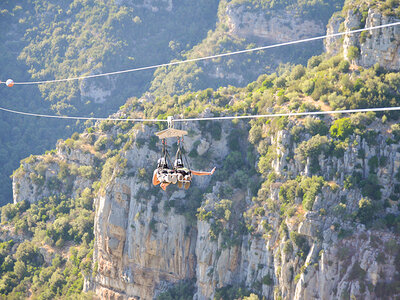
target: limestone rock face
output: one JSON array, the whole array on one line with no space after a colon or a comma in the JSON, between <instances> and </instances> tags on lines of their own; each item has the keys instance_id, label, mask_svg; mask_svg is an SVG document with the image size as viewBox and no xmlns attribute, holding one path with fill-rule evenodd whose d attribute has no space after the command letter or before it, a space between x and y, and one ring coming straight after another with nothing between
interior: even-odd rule
<instances>
[{"instance_id":1,"label":"limestone rock face","mask_svg":"<svg viewBox=\"0 0 400 300\"><path fill-rule=\"evenodd\" d=\"M150 299L169 285L184 279L194 278L196 259L194 253L196 236L196 232L185 232L187 225L183 216L170 213L166 216L158 208L162 209L165 200L160 201L154 198L137 200L144 183L139 183L132 180L117 179L108 186L105 195L99 198L97 202L95 230L96 239L95 252L95 260L98 264L98 272L93 281L93 287L97 294L102 295L111 290L118 293L125 298Z\"/></svg>"},{"instance_id":2,"label":"limestone rock face","mask_svg":"<svg viewBox=\"0 0 400 300\"><path fill-rule=\"evenodd\" d=\"M356 47L360 54L352 61L360 66L367 68L371 67L378 63L380 66L390 70L400 70L400 30L399 26L394 26L375 30L371 30L361 33L345 35L342 44L344 57L349 59L349 48ZM400 20L393 16L389 16L383 15L377 8L370 8L364 22L362 15L357 8L347 10L345 18L335 15L330 21L328 25L328 34L339 32L339 28L341 26L340 31L347 31L365 27L365 28L397 22ZM341 47L339 38L330 38L326 40L325 45L327 52L331 54L337 54Z\"/></svg>"},{"instance_id":3,"label":"limestone rock face","mask_svg":"<svg viewBox=\"0 0 400 300\"><path fill-rule=\"evenodd\" d=\"M31 164L26 164L22 163L22 169L20 168L17 176L13 176L13 184L12 182L13 190L13 199L14 203L26 200L32 203L36 202L39 199L45 197L50 196L52 192L44 186L37 184L33 184L29 174L33 173L33 168ZM58 165L52 164L46 171L45 176L46 180L52 178L58 169Z\"/></svg>"},{"instance_id":4,"label":"limestone rock face","mask_svg":"<svg viewBox=\"0 0 400 300\"><path fill-rule=\"evenodd\" d=\"M273 272L273 254L267 249L270 243L261 238L246 235L242 236L235 245L227 248L224 244L224 239L221 234L215 239L210 238L210 223L203 221L198 221L197 225L198 231L196 246L197 267L196 268L196 282L197 292L194 298L200 300L213 299L216 289L231 285L239 285L243 283L247 286L250 286L257 282L261 282L264 276ZM272 295L272 288L266 285L262 285L263 294L269 299ZM239 195L238 201L246 201L246 199L241 199ZM214 192L218 189L214 189Z\"/></svg>"},{"instance_id":5,"label":"limestone rock face","mask_svg":"<svg viewBox=\"0 0 400 300\"><path fill-rule=\"evenodd\" d=\"M60 143L58 143L57 148L57 155L59 158L67 163L74 163L84 165L94 165L95 161L95 157L93 154L88 151L82 151L82 149L76 149L68 147L62 147Z\"/></svg>"},{"instance_id":6,"label":"limestone rock face","mask_svg":"<svg viewBox=\"0 0 400 300\"><path fill-rule=\"evenodd\" d=\"M340 46L341 41L340 37L329 37L325 40L324 44L326 52L332 55L336 55L340 52L341 44ZM340 25L343 23L344 19L340 14L334 14L327 25L327 35L331 35L339 32L340 29Z\"/></svg>"},{"instance_id":7,"label":"limestone rock face","mask_svg":"<svg viewBox=\"0 0 400 300\"><path fill-rule=\"evenodd\" d=\"M57 144L57 153L29 158L21 163L21 167L18 169L13 177L13 201L16 203L26 200L33 203L43 198L63 193L68 195L70 192L73 197L77 196L76 192L84 190L86 187L90 187L93 181L92 179L83 177L78 173L72 181L66 184L66 178L61 178L59 174L61 169L59 164L63 163L74 164L78 169L78 166L94 166L95 156L89 152L63 146Z\"/></svg>"},{"instance_id":8,"label":"limestone rock face","mask_svg":"<svg viewBox=\"0 0 400 300\"><path fill-rule=\"evenodd\" d=\"M284 10L277 12L271 17L266 15L266 11L250 9L243 5L228 5L226 11L228 18L228 25L231 33L241 38L257 38L268 41L284 42L321 35L325 32L324 25L320 22L297 17L293 14Z\"/></svg>"},{"instance_id":9,"label":"limestone rock face","mask_svg":"<svg viewBox=\"0 0 400 300\"><path fill-rule=\"evenodd\" d=\"M153 187L148 179L144 179L137 175L139 170L153 171L152 166L148 162L156 162L159 154L145 145L140 148L135 147L127 151L124 156L129 167L126 173L132 175L119 177L114 173L97 199L96 202L94 263L98 265L98 272L94 278L87 278L85 285L86 290L92 290L103 297L111 297L125 299L151 299L178 282L195 278L197 271L197 256L196 252L197 238L197 229L189 224L185 216L176 213L173 207L166 213L165 207L177 203L183 202L188 196L188 192L181 190L169 193L160 192L159 187ZM204 154L208 149L221 145L219 151L214 153L218 158L226 154L226 135L222 135L220 140L211 146L208 137L201 137L196 128L192 128L192 135L185 138L185 144L187 151L194 149ZM206 186L211 178L196 178L192 184L199 187ZM154 134L154 130L146 130L138 134L136 138L147 138Z\"/></svg>"},{"instance_id":10,"label":"limestone rock face","mask_svg":"<svg viewBox=\"0 0 400 300\"><path fill-rule=\"evenodd\" d=\"M118 163L109 168L109 174L103 173L95 200L93 271L94 277L85 278L84 291L92 290L103 299L154 299L162 292L184 280L193 280L195 287L194 300L212 299L221 288L242 286L269 299L333 299L352 297L363 299L376 299L382 296L382 291L396 283L399 240L396 234L384 228L368 228L354 221L359 212L360 200L366 197L359 186L344 188L345 182L357 173L363 180L375 173L379 181L381 197L389 202L399 183L397 178L400 168L399 143L386 143L390 135L380 121L368 125L378 131L372 142L354 134L342 155L336 156L326 153L302 162L292 157L298 146L289 130L281 130L265 138L265 144L277 149L271 163L271 169L279 179L261 187L255 198L247 188L236 188L229 192L224 191L231 179L222 177L214 182L207 176L195 178L189 190L168 188L166 193L151 185L152 170L160 152L149 141L157 129L147 126L130 130L131 142L119 152ZM68 192L61 187L51 189L64 163L82 166L94 163L98 158L91 153L89 145L68 147L60 143L55 154L27 159L14 176L15 202L27 200L32 202L56 192ZM229 135L233 133L231 126L241 126L240 122L235 125L224 123L221 127L221 136L202 131L194 124L188 125L189 134L185 140L186 149L207 156L207 167L193 159L194 167L206 168L224 161L229 154ZM311 176L312 164L317 162L325 181L310 210L306 211L298 204L295 211L282 213L279 206L284 202L280 192L283 184L298 176ZM69 191L71 197L76 197L73 191L91 186L93 181L77 175ZM197 217L188 218L183 206L190 199L200 204ZM121 133L117 127L98 136L117 136ZM389 205L387 211L399 216L398 205ZM296 195L293 203L301 204L303 195ZM386 298L395 299L400 295L394 291ZM230 207L219 215L218 211L224 204ZM373 161L382 162L374 166ZM199 216L203 208L203 217Z\"/></svg>"},{"instance_id":11,"label":"limestone rock face","mask_svg":"<svg viewBox=\"0 0 400 300\"><path fill-rule=\"evenodd\" d=\"M377 261L377 255L384 255L385 247L376 249L375 242L383 243L387 243L395 238L393 235L388 235L377 232L372 232L359 229L351 238L338 242L336 247L322 247L318 254L315 250L320 248L314 245L306 261L307 267L307 272L302 273L297 284L293 299L308 299L312 298L323 299L333 299L342 294L363 295L363 299L376 299L376 295L372 294L370 289L360 286L359 278L365 278L374 285L385 276L391 277L396 271L391 263L392 257L384 263ZM319 261L315 263L315 258L319 256Z\"/></svg>"},{"instance_id":12,"label":"limestone rock face","mask_svg":"<svg viewBox=\"0 0 400 300\"><path fill-rule=\"evenodd\" d=\"M101 86L94 82L89 80L83 80L81 84L80 85L80 93L82 98L82 102L90 101L96 103L103 103L108 100L112 93L112 92L115 88L115 83L111 80L107 79L103 79L103 83Z\"/></svg>"},{"instance_id":13,"label":"limestone rock face","mask_svg":"<svg viewBox=\"0 0 400 300\"><path fill-rule=\"evenodd\" d=\"M400 30L399 26L393 26L395 27L385 28L380 30L380 34L375 34L372 32L367 37L365 41L361 43L361 54L359 60L360 65L367 67L374 65L374 62L390 70L400 70ZM400 21L399 19L382 15L381 13L373 10L368 11L368 17L366 21L366 27L369 27L396 22Z\"/></svg>"}]
</instances>

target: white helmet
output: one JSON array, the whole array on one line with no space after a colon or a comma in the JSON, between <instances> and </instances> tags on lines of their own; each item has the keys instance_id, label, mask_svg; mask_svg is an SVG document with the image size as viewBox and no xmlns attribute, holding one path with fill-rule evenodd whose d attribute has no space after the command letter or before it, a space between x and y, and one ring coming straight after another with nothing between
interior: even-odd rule
<instances>
[{"instance_id":1,"label":"white helmet","mask_svg":"<svg viewBox=\"0 0 400 300\"><path fill-rule=\"evenodd\" d=\"M162 157L158 159L158 167L162 167L166 164L165 159L166 158Z\"/></svg>"},{"instance_id":2,"label":"white helmet","mask_svg":"<svg viewBox=\"0 0 400 300\"><path fill-rule=\"evenodd\" d=\"M176 161L175 159L174 165L175 167L182 166L183 165L181 159L177 159Z\"/></svg>"}]
</instances>

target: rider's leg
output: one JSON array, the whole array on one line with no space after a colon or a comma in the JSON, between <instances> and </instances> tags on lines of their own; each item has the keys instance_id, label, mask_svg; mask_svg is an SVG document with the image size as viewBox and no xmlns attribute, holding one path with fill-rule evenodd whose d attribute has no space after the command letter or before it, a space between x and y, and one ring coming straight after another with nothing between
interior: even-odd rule
<instances>
[{"instance_id":1,"label":"rider's leg","mask_svg":"<svg viewBox=\"0 0 400 300\"><path fill-rule=\"evenodd\" d=\"M160 184L160 186L165 192L167 187L170 183L164 182Z\"/></svg>"},{"instance_id":2,"label":"rider's leg","mask_svg":"<svg viewBox=\"0 0 400 300\"><path fill-rule=\"evenodd\" d=\"M158 179L158 174L157 176L158 170L156 170L158 169L154 170L153 174L153 178L152 181L153 185L157 185L161 183L160 182Z\"/></svg>"},{"instance_id":3,"label":"rider's leg","mask_svg":"<svg viewBox=\"0 0 400 300\"><path fill-rule=\"evenodd\" d=\"M189 190L190 184L190 180L189 182L185 182L184 188L187 190L188 188Z\"/></svg>"}]
</instances>

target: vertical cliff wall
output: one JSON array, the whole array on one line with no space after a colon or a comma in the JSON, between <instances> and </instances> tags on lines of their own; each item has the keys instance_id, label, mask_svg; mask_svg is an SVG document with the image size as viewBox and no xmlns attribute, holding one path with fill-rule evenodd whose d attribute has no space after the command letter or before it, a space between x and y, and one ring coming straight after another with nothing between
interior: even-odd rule
<instances>
[{"instance_id":1,"label":"vertical cliff wall","mask_svg":"<svg viewBox=\"0 0 400 300\"><path fill-rule=\"evenodd\" d=\"M279 130L258 141L276 151L271 160L267 178L254 198L248 186L241 188L225 177L194 179L194 185L187 191L169 187L166 193L150 185L150 176L159 152L150 141L156 128L145 127L128 130L130 138L119 154L106 160L99 183L100 187L95 202L95 240L93 260L93 277L86 277L85 290L92 290L103 299L152 299L176 284L186 280L195 280L195 299L211 299L228 288L243 287L267 298L299 299L312 298L333 299L352 296L375 300L384 294L393 300L398 295L395 289L398 271L398 236L382 227L366 227L366 217L374 215L362 206L372 201L377 205L387 205L381 213L398 214L398 207L385 204L396 201L400 161L399 144L385 142L392 136L376 118L368 127L368 132L376 132L373 140L365 137L369 134L350 136L346 147L339 156L328 151L333 138L325 139L318 135L311 136L306 133L296 136L290 129L303 126L295 121L288 122L287 130ZM188 152L200 152L208 158L201 165L206 168L215 164L222 169L231 151L230 136L239 129L225 122L219 139L215 139L194 124L189 126L190 135L186 141ZM40 190L32 175L38 164L43 163L43 158L37 157L33 160L25 162L14 178L15 200L36 199L46 195L46 189ZM97 156L82 152L88 145L74 145L73 149L60 142L52 163L66 162L84 166ZM91 184L76 176L71 192L80 185L84 187ZM121 136L121 129L113 128L106 132L108 138ZM197 213L184 206L195 200L199 206ZM319 147L311 156L302 157L302 150ZM45 174L44 186L48 187L52 174ZM365 183L357 185L352 181L353 177ZM377 191L367 189L372 185Z\"/></svg>"},{"instance_id":2,"label":"vertical cliff wall","mask_svg":"<svg viewBox=\"0 0 400 300\"><path fill-rule=\"evenodd\" d=\"M344 39L332 38L326 40L325 45L328 54L336 54L343 50L344 57L363 67L368 68L378 64L388 70L400 70L400 51L399 47L400 37L400 30L398 25L391 27L354 34L344 36ZM328 34L382 25L392 23L399 22L400 20L395 14L389 14L376 7L366 7L361 5L349 5L347 9L333 17L328 24ZM394 6L389 10L394 13Z\"/></svg>"}]
</instances>

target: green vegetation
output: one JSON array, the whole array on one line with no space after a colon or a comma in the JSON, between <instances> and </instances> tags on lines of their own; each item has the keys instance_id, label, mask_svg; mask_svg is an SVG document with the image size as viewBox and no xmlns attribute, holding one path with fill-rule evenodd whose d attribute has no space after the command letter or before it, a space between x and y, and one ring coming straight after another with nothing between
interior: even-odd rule
<instances>
[{"instance_id":1,"label":"green vegetation","mask_svg":"<svg viewBox=\"0 0 400 300\"><path fill-rule=\"evenodd\" d=\"M235 286L229 285L218 289L217 288L214 296L214 300L231 299L248 299L249 295L250 297L251 291L247 289L244 285L240 286ZM255 298L251 298L249 299L253 299ZM258 296L257 298L254 299L258 299Z\"/></svg>"},{"instance_id":2,"label":"green vegetation","mask_svg":"<svg viewBox=\"0 0 400 300\"><path fill-rule=\"evenodd\" d=\"M315 176L311 177L303 177L299 176L294 180L290 180L284 183L281 187L279 193L279 197L283 204L295 204L295 197L300 197L303 199L302 203L304 208L307 210L311 210L316 197L318 193L320 193L321 189L325 182L323 177L319 177Z\"/></svg>"},{"instance_id":3,"label":"green vegetation","mask_svg":"<svg viewBox=\"0 0 400 300\"><path fill-rule=\"evenodd\" d=\"M302 142L296 150L296 157L302 164L306 164L308 158L310 161L310 168L312 173L316 173L320 168L318 161L318 156L321 154L326 154L330 148L330 144L328 138L325 136L321 136L318 134L310 139L310 140Z\"/></svg>"},{"instance_id":4,"label":"green vegetation","mask_svg":"<svg viewBox=\"0 0 400 300\"><path fill-rule=\"evenodd\" d=\"M25 33L24 40L26 44L18 58L30 67L29 72L33 78L41 79L77 76L133 67L154 64L168 61L206 35L207 28L214 26L218 1L202 1L194 3L188 3L184 6L177 5L171 13L166 13L167 7L161 3L157 3L160 13L149 13L149 10L138 5L118 4L113 1L83 1L75 0L68 3L52 3L48 1L26 1L24 10L14 11L14 18L24 19L23 26L19 26L20 30ZM117 108L129 96L140 96L145 90L146 84L151 78L151 73L143 73L139 76L133 74L124 76L124 80L117 80L114 84L106 79L96 79L96 81L70 82L63 84L49 84L41 87L41 94L52 102L54 110L71 112L76 108L80 108L79 99L94 101L83 95L83 91L88 90L93 85L97 88L110 90L114 89L118 90L119 103L105 104L110 108ZM93 105L88 102L88 109L93 110ZM180 25L171 20L179 18ZM30 14L28 8L32 9L37 14ZM48 16L54 18L50 26ZM162 24L164 30L159 30L158 24ZM125 85L126 81L130 81L131 85ZM134 46L137 51L130 51ZM43 56L43 49L47 50Z\"/></svg>"},{"instance_id":5,"label":"green vegetation","mask_svg":"<svg viewBox=\"0 0 400 300\"><path fill-rule=\"evenodd\" d=\"M150 91L159 96L179 94L209 88L217 89L222 86L234 85L238 86L243 85L241 78L246 78L246 84L267 71L272 71L278 68L277 61L305 64L308 58L322 51L322 43L316 42L310 47L298 47L294 46L289 49L281 48L277 50L272 49L249 53L244 56L233 56L226 58L215 59L212 64L204 62L195 62L177 66L160 68L155 72L155 76L151 84ZM244 12L257 13L261 10L264 17L269 18L285 10L297 17L305 19L312 19L326 24L333 13L341 8L344 2L343 0L319 0L313 1L291 0L280 0L276 1L266 0L235 0L233 1L220 1L219 8L219 21L215 29L208 31L207 37L200 43L182 55L189 59L204 56L263 46L266 42L256 37L239 38L234 35L228 34L229 30L228 16L226 14L227 6L234 9L238 6L244 6ZM284 78L278 78L275 85L283 89L286 85ZM226 74L231 74L234 76L215 76L214 74L222 72ZM297 80L302 72L297 70L294 76Z\"/></svg>"},{"instance_id":6,"label":"green vegetation","mask_svg":"<svg viewBox=\"0 0 400 300\"><path fill-rule=\"evenodd\" d=\"M354 127L351 122L350 118L342 118L337 120L336 120L332 125L330 129L330 133L332 137L342 139L344 139L349 136L354 132Z\"/></svg>"},{"instance_id":7,"label":"green vegetation","mask_svg":"<svg viewBox=\"0 0 400 300\"><path fill-rule=\"evenodd\" d=\"M314 203L316 197L318 193L320 193L321 189L324 184L324 179L321 177L314 176L311 178L309 177L305 179L301 182L301 186L303 190L303 207L307 210L312 210L312 207Z\"/></svg>"},{"instance_id":8,"label":"green vegetation","mask_svg":"<svg viewBox=\"0 0 400 300\"><path fill-rule=\"evenodd\" d=\"M1 213L2 222L14 228L14 233L29 238L23 242L10 240L0 242L0 261L1 265L0 274L0 296L10 298L25 298L31 293L39 299L70 298L80 297L90 299L91 295L82 295L83 281L83 276L91 274L93 246L93 222L94 214L91 207L82 202L82 198L89 197L86 190L77 200L68 199L64 196L47 198L33 204L25 201L17 204L9 204L3 207ZM54 254L50 256L51 260L44 260L43 251Z\"/></svg>"},{"instance_id":9,"label":"green vegetation","mask_svg":"<svg viewBox=\"0 0 400 300\"><path fill-rule=\"evenodd\" d=\"M355 46L351 46L350 48L349 46L348 53L348 57L350 60L354 60L358 58L360 55L360 50L359 48Z\"/></svg>"},{"instance_id":10,"label":"green vegetation","mask_svg":"<svg viewBox=\"0 0 400 300\"><path fill-rule=\"evenodd\" d=\"M371 200L366 198L362 198L359 202L359 208L357 216L362 223L367 224L373 221L373 217L375 212L375 209L373 204Z\"/></svg>"},{"instance_id":11,"label":"green vegetation","mask_svg":"<svg viewBox=\"0 0 400 300\"><path fill-rule=\"evenodd\" d=\"M291 233L290 231L290 238L293 242L299 249L300 253L299 255L304 258L305 258L309 251L310 247L307 240L305 236L292 231Z\"/></svg>"},{"instance_id":12,"label":"green vegetation","mask_svg":"<svg viewBox=\"0 0 400 300\"><path fill-rule=\"evenodd\" d=\"M305 1L299 0L283 0L279 1L269 0L233 0L231 3L236 5L251 4L251 7L261 7L267 10L268 16L272 16L274 12L280 10L284 10L293 12L297 16L306 18L315 17L316 14L323 22L331 17L332 13L338 10L342 7L344 1L336 0L332 1L322 0L311 1L309 0Z\"/></svg>"},{"instance_id":13,"label":"green vegetation","mask_svg":"<svg viewBox=\"0 0 400 300\"><path fill-rule=\"evenodd\" d=\"M2 81L10 77L17 81L47 80L93 74L168 62L174 58L180 57L180 53L191 48L205 37L208 30L215 26L218 4L217 0L202 0L175 6L170 12L162 1L155 4L159 11L154 12L140 4L131 5L114 1L84 1L78 0L63 2L28 0L18 1L5 0L0 3L0 22L3 34L0 38ZM11 88L2 88L2 106L12 109L47 114L55 113L84 116L105 116L116 111L129 97L142 95L147 89L153 75L151 71L127 74L112 79L108 78L33 86L23 86ZM39 154L54 147L57 139L69 136L75 131L80 131L91 123L22 117L0 112L0 138L2 146L0 150L0 205L4 205L12 200L10 175L18 166L20 160L32 154ZM111 92L104 103L95 103L103 100L90 95L92 90Z\"/></svg>"},{"instance_id":14,"label":"green vegetation","mask_svg":"<svg viewBox=\"0 0 400 300\"><path fill-rule=\"evenodd\" d=\"M284 240L283 252L288 260L298 255L303 262L315 240L295 230L307 215L324 218L333 215L339 219L399 232L400 220L395 207L400 196L400 171L397 176L390 199L383 199L378 175L392 158L372 149L384 136L390 145L400 141L399 112L390 112L318 117L285 117L253 120L249 122L197 122L201 137L211 144L219 142L228 149L224 160L216 162L218 168L208 188L200 188L193 184L183 199L164 202L163 213L168 214L171 210L186 217L189 232L201 221L210 223L209 238L224 250L242 244L244 234L267 239L279 228L278 239ZM3 206L1 213L3 225L26 238L24 242L9 240L0 242L0 296L10 298L27 297L30 292L39 299L91 297L82 293L83 277L96 272L97 267L92 265L94 197L105 192L108 183L117 177L137 176L139 181L150 182L153 166L149 164L135 170L126 156L127 150L146 149L158 151L157 137L148 138L142 126L126 122L103 121L96 124L70 124L66 134L72 137L59 143L59 151L69 154L76 151L93 161L86 166L60 161L54 151L41 157L29 156L15 173L16 178L25 176L41 191L47 189L53 194L30 205L27 201ZM254 46L249 40L236 39L226 34L228 29L223 21L215 28L205 33L215 22L216 1L210 4L203 2L179 7L174 13L186 15L176 37L164 33L175 26L171 20L160 33L154 21L167 20L168 13L152 14L142 8L134 8L121 4L88 1L94 11L92 16L82 1L75 0L68 4L31 1L26 12L11 9L0 14L5 17L18 17L29 29L18 51L20 61L30 65L29 72L36 79L85 74L118 67L118 56L128 65L181 58L188 58ZM230 86L231 78L210 81L213 64L198 63L158 69L150 88L156 96L147 95L148 101L132 97L119 109L118 118L143 117L165 119L169 114L196 118L204 113L215 116L315 111L332 109L398 106L400 74L379 68L355 69L340 54L334 57L312 56L305 65L279 65L275 73L260 75L256 80L241 88ZM46 99L53 110L62 113L98 111L100 106L82 102L81 91L88 87L90 81L54 86L43 86L33 95ZM305 18L317 10L323 22L340 1L288 1L234 0L228 4L268 8L270 14L282 9L296 8L296 14ZM262 53L249 55L245 59L219 60L225 74L243 74L249 81L267 70L246 67L252 65L265 66L264 58L277 59L277 54ZM239 286L226 286L216 291L214 299L257 299L255 292L274 284L274 275L263 271L264 276L249 289ZM139 79L134 74L114 87L123 90L112 104L105 105L105 113L131 95L138 96L148 88L152 76L148 74ZM185 299L194 293L194 282L180 282L161 295L157 299ZM202 141L197 140L188 155L195 168L202 168L214 160L213 147L201 156L197 148ZM134 58L129 56L134 46L147 39L146 34L155 34L149 44L158 49L168 44L169 53L146 56L151 46L137 45ZM158 188L140 188L136 196L139 202L163 198ZM348 237L353 230L344 222L333 227L340 240ZM202 30L191 24L190 17L206 6ZM2 124L18 138L29 134L36 138L47 133L19 132L12 128L6 116ZM345 153L358 160L351 170L343 170L341 165ZM355 264L349 274L354 280L363 279L365 271ZM350 189L362 199L350 206L344 194ZM75 178L91 183L82 190L72 191ZM13 146L5 143L6 151L0 150L0 162L6 161ZM310 267L305 265L291 272L295 280ZM56 10L62 10L49 28L46 16L54 16ZM166 128L164 124L143 124L153 130ZM160 228L154 216L149 225L153 232ZM57 253L51 260L41 254L46 250ZM135 37L126 37L125 27L131 27ZM80 126L89 126L83 134L73 133ZM350 49L350 59L356 59L358 49ZM38 9L38 24L29 9ZM109 81L103 80L99 85L111 90ZM153 202L152 214L163 208ZM167 197L178 190L172 185L167 192ZM220 12L225 11L227 3L220 1ZM298 56L300 61L310 56L308 52ZM48 133L54 136L65 124ZM46 48L49 54L40 55L42 48ZM26 95L17 93L17 99L24 99ZM212 88L192 92L204 86ZM321 240L322 233L317 233L316 240ZM134 83L124 90L127 81ZM0 126L0 139L5 135ZM16 148L29 145L21 142ZM15 7L10 1L3 5ZM391 130L381 130L382 124ZM326 201L338 201L325 206Z\"/></svg>"},{"instance_id":15,"label":"green vegetation","mask_svg":"<svg viewBox=\"0 0 400 300\"><path fill-rule=\"evenodd\" d=\"M193 280L191 281L186 281L180 282L172 287L172 288L168 289L168 291L162 293L155 299L160 300L184 300L189 299L193 297L195 292L194 282Z\"/></svg>"},{"instance_id":16,"label":"green vegetation","mask_svg":"<svg viewBox=\"0 0 400 300\"><path fill-rule=\"evenodd\" d=\"M345 12L349 9L354 8L354 4L358 4L357 10L361 13L362 17L361 19L361 23L365 25L366 18L368 11L369 8L372 8L377 9L381 11L383 15L388 16L400 17L400 2L397 0L372 0L367 2L361 1L359 1L352 3L351 2L344 6L343 12Z\"/></svg>"}]
</instances>

